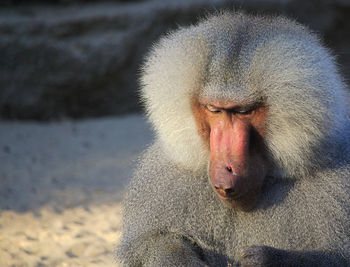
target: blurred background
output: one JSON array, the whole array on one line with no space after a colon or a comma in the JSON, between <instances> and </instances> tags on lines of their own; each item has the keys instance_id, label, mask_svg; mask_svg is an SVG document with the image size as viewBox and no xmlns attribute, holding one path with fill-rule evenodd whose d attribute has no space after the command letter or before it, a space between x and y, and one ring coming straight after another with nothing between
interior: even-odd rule
<instances>
[{"instance_id":1,"label":"blurred background","mask_svg":"<svg viewBox=\"0 0 350 267\"><path fill-rule=\"evenodd\" d=\"M208 12L225 8L257 13L280 14L288 16L308 26L322 37L324 43L333 50L337 56L342 72L346 79L350 79L350 0L229 0L158 0L113 1L89 0L0 0L0 117L7 119L51 120L65 118L83 118L125 114L141 111L137 93L140 64L153 42L166 32L181 26L193 23Z\"/></svg>"},{"instance_id":2,"label":"blurred background","mask_svg":"<svg viewBox=\"0 0 350 267\"><path fill-rule=\"evenodd\" d=\"M334 52L341 72L348 82L350 75L350 0L136 0L132 1L76 0L0 0L0 266L113 266L118 264L113 251L119 241L122 231L122 197L137 161L137 155L152 142L153 134L145 118L137 95L140 66L148 50L161 35L182 26L190 25L208 13L222 9L241 10L254 14L271 14L288 16L306 25L319 34L324 44Z\"/></svg>"}]
</instances>

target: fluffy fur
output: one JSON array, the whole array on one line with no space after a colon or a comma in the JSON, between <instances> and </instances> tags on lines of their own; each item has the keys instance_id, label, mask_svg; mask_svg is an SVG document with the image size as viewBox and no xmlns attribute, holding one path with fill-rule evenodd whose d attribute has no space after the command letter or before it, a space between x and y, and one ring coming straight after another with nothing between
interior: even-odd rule
<instances>
[{"instance_id":1,"label":"fluffy fur","mask_svg":"<svg viewBox=\"0 0 350 267\"><path fill-rule=\"evenodd\" d=\"M181 29L164 37L150 52L143 69L141 93L151 122L157 134L155 144L141 157L139 166L126 197L124 223L124 235L117 255L128 265L172 266L209 264L215 266L241 263L240 253L246 248L255 245L279 249L265 255L274 255L274 260L266 259L262 261L283 264L279 260L284 259L283 265L311 264L330 266L350 264L349 164L350 128L348 103L349 99L332 57L315 36L303 26L284 18L254 17L239 13L226 12L205 19L197 25ZM191 98L202 96L212 99L251 102L262 101L269 106L267 134L265 140L272 164L257 208L250 212L236 211L225 206L216 196L209 184L207 174L208 152L198 134L191 107Z\"/></svg>"}]
</instances>

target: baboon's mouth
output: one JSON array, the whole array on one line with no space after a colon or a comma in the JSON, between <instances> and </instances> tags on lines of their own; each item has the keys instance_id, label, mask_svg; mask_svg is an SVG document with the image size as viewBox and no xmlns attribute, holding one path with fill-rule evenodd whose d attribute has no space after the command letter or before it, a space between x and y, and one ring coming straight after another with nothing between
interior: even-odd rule
<instances>
[{"instance_id":1,"label":"baboon's mouth","mask_svg":"<svg viewBox=\"0 0 350 267\"><path fill-rule=\"evenodd\" d=\"M239 192L221 194L220 192L216 191L218 197L223 200L226 201L238 201L243 197L244 197L245 194L243 192L237 193Z\"/></svg>"}]
</instances>

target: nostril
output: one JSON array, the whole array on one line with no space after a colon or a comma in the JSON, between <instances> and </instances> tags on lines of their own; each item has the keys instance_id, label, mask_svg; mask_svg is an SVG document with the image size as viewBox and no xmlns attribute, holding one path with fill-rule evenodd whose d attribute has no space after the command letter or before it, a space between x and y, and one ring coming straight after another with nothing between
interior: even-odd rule
<instances>
[{"instance_id":1,"label":"nostril","mask_svg":"<svg viewBox=\"0 0 350 267\"><path fill-rule=\"evenodd\" d=\"M230 167L226 167L227 170L231 173L232 173L232 168Z\"/></svg>"}]
</instances>

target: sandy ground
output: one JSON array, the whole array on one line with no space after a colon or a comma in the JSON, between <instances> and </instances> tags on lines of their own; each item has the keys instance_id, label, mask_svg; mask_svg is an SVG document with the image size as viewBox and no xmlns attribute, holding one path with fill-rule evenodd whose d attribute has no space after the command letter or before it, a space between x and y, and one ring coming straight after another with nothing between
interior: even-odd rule
<instances>
[{"instance_id":1,"label":"sandy ground","mask_svg":"<svg viewBox=\"0 0 350 267\"><path fill-rule=\"evenodd\" d=\"M153 137L143 117L136 116L80 121L68 121L45 124L0 121L0 266L115 266L114 250L121 236L121 220L123 191L132 172L137 154L145 148Z\"/></svg>"}]
</instances>

